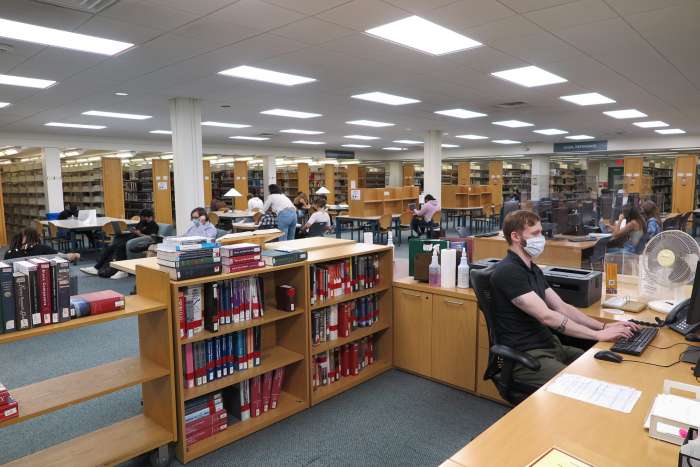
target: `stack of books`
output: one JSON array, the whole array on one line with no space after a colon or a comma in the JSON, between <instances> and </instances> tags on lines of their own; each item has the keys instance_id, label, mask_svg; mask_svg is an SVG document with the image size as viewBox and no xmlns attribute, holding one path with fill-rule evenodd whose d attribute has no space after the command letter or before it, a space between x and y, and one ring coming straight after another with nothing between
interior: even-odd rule
<instances>
[{"instance_id":1,"label":"stack of books","mask_svg":"<svg viewBox=\"0 0 700 467\"><path fill-rule=\"evenodd\" d=\"M157 247L157 262L170 276L174 280L182 280L212 275L221 273L220 243L210 242L206 237L190 236L192 237L167 237Z\"/></svg>"},{"instance_id":2,"label":"stack of books","mask_svg":"<svg viewBox=\"0 0 700 467\"><path fill-rule=\"evenodd\" d=\"M362 339L322 353L317 355L314 360L314 369L312 377L312 387L314 391L319 387L328 385L338 381L344 377L354 376L358 375L362 370L376 361L376 355L373 335Z\"/></svg>"},{"instance_id":3,"label":"stack of books","mask_svg":"<svg viewBox=\"0 0 700 467\"><path fill-rule=\"evenodd\" d=\"M258 417L264 413L276 408L278 404L284 379L285 367L277 369L244 381L232 387L227 388L224 392L224 404L229 414L229 424L233 424L236 420L244 421L249 419Z\"/></svg>"},{"instance_id":4,"label":"stack of books","mask_svg":"<svg viewBox=\"0 0 700 467\"><path fill-rule=\"evenodd\" d=\"M225 430L228 426L228 415L224 406L221 392L217 392L185 402L185 413L186 443L188 446L214 435L215 434Z\"/></svg>"},{"instance_id":5,"label":"stack of books","mask_svg":"<svg viewBox=\"0 0 700 467\"><path fill-rule=\"evenodd\" d=\"M260 245L252 243L240 243L238 244L228 245L221 247L222 264L224 273L233 273L263 267L265 265L261 259L261 249Z\"/></svg>"},{"instance_id":6,"label":"stack of books","mask_svg":"<svg viewBox=\"0 0 700 467\"><path fill-rule=\"evenodd\" d=\"M289 250L276 249L272 250L266 250L262 252L262 259L265 265L270 266L277 266L295 263L296 262L305 261L307 258L307 252L300 250Z\"/></svg>"},{"instance_id":7,"label":"stack of books","mask_svg":"<svg viewBox=\"0 0 700 467\"><path fill-rule=\"evenodd\" d=\"M312 344L315 345L326 342L349 336L351 332L358 328L369 327L379 320L379 315L378 298L376 294L372 295L313 311L312 314Z\"/></svg>"},{"instance_id":8,"label":"stack of books","mask_svg":"<svg viewBox=\"0 0 700 467\"><path fill-rule=\"evenodd\" d=\"M12 398L10 393L2 383L0 383L0 422L19 416L19 411L18 402Z\"/></svg>"}]
</instances>

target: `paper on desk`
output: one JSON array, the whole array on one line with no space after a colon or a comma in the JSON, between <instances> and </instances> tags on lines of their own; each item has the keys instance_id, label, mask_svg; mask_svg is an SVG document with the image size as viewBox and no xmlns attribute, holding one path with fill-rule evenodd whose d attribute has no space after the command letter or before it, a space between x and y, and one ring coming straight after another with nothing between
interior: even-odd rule
<instances>
[{"instance_id":1,"label":"paper on desk","mask_svg":"<svg viewBox=\"0 0 700 467\"><path fill-rule=\"evenodd\" d=\"M547 386L547 391L567 397L614 410L626 413L630 413L640 396L642 392L631 387L614 384L570 373L565 373L558 377Z\"/></svg>"}]
</instances>

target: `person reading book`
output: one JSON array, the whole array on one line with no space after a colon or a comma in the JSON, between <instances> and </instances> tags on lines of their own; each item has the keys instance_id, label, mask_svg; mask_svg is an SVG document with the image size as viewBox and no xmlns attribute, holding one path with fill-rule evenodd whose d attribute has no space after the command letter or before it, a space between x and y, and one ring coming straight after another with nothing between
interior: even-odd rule
<instances>
[{"instance_id":1,"label":"person reading book","mask_svg":"<svg viewBox=\"0 0 700 467\"><path fill-rule=\"evenodd\" d=\"M319 232L317 236L322 236L324 232L330 230L330 217L326 210L326 198L320 197L313 202L314 211L301 229L304 232L308 233L311 228L314 224L325 224L323 230Z\"/></svg>"},{"instance_id":2,"label":"person reading book","mask_svg":"<svg viewBox=\"0 0 700 467\"><path fill-rule=\"evenodd\" d=\"M25 228L12 237L9 247L4 256L4 259L12 259L31 256L50 255L57 255L71 262L77 262L80 258L80 253L60 253L56 250L48 245L42 244L38 232L32 228Z\"/></svg>"},{"instance_id":3,"label":"person reading book","mask_svg":"<svg viewBox=\"0 0 700 467\"><path fill-rule=\"evenodd\" d=\"M191 217L192 223L185 233L185 236L202 236L214 240L217 236L217 229L209 220L205 209L201 207L197 207L191 211Z\"/></svg>"},{"instance_id":4,"label":"person reading book","mask_svg":"<svg viewBox=\"0 0 700 467\"><path fill-rule=\"evenodd\" d=\"M411 211L414 217L411 222L411 228L419 237L423 234L426 228L430 226L434 215L436 212L440 211L440 206L437 200L432 195L428 194L424 197L425 201L421 209L414 209Z\"/></svg>"}]
</instances>

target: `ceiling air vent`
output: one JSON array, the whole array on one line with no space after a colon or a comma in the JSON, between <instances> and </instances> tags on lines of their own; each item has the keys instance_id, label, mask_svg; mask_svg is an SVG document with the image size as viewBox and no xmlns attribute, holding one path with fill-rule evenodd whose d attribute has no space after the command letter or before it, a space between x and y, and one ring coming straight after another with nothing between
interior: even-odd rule
<instances>
[{"instance_id":1,"label":"ceiling air vent","mask_svg":"<svg viewBox=\"0 0 700 467\"><path fill-rule=\"evenodd\" d=\"M513 102L509 102L498 104L495 105L495 107L503 109L516 109L526 107L529 105L525 102L521 101L515 101Z\"/></svg>"},{"instance_id":2,"label":"ceiling air vent","mask_svg":"<svg viewBox=\"0 0 700 467\"><path fill-rule=\"evenodd\" d=\"M258 136L263 137L272 137L276 136L275 134L271 133L259 133Z\"/></svg>"},{"instance_id":3,"label":"ceiling air vent","mask_svg":"<svg viewBox=\"0 0 700 467\"><path fill-rule=\"evenodd\" d=\"M49 4L80 11L93 14L97 14L118 1L119 0L34 0L40 3Z\"/></svg>"}]
</instances>

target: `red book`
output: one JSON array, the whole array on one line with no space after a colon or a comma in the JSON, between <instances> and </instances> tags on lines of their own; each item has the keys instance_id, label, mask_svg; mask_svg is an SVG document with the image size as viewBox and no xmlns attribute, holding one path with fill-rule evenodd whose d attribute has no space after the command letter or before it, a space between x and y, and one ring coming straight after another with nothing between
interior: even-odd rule
<instances>
[{"instance_id":1,"label":"red book","mask_svg":"<svg viewBox=\"0 0 700 467\"><path fill-rule=\"evenodd\" d=\"M0 422L13 418L18 417L19 413L18 402L10 397L5 404L0 406Z\"/></svg>"},{"instance_id":2,"label":"red book","mask_svg":"<svg viewBox=\"0 0 700 467\"><path fill-rule=\"evenodd\" d=\"M284 376L285 369L282 367L275 370L274 373L271 391L270 406L271 409L275 409L277 406L281 392Z\"/></svg>"},{"instance_id":3,"label":"red book","mask_svg":"<svg viewBox=\"0 0 700 467\"><path fill-rule=\"evenodd\" d=\"M186 335L186 330L187 326L186 319L186 301L184 292L181 288L178 291L178 299L179 321L179 334L181 339L184 339Z\"/></svg>"},{"instance_id":4,"label":"red book","mask_svg":"<svg viewBox=\"0 0 700 467\"><path fill-rule=\"evenodd\" d=\"M247 328L246 331L246 344L247 364L247 368L253 368L255 359L254 342L253 328Z\"/></svg>"},{"instance_id":5,"label":"red book","mask_svg":"<svg viewBox=\"0 0 700 467\"><path fill-rule=\"evenodd\" d=\"M194 360L193 353L192 344L185 344L185 387L190 388L194 387L195 383L194 379L195 377Z\"/></svg>"},{"instance_id":6,"label":"red book","mask_svg":"<svg viewBox=\"0 0 700 467\"><path fill-rule=\"evenodd\" d=\"M355 342L351 344L350 361L350 375L359 375L359 343Z\"/></svg>"},{"instance_id":7,"label":"red book","mask_svg":"<svg viewBox=\"0 0 700 467\"><path fill-rule=\"evenodd\" d=\"M208 427L203 428L190 434L186 435L186 444L190 445L207 438L212 436L215 434L226 430L228 426L227 424L227 420L223 420L219 422Z\"/></svg>"},{"instance_id":8,"label":"red book","mask_svg":"<svg viewBox=\"0 0 700 467\"><path fill-rule=\"evenodd\" d=\"M262 389L262 402L263 412L267 412L270 408L271 390L272 388L273 372L271 371L264 374L263 378Z\"/></svg>"},{"instance_id":9,"label":"red book","mask_svg":"<svg viewBox=\"0 0 700 467\"><path fill-rule=\"evenodd\" d=\"M261 260L261 253L255 253L253 254L249 254L237 256L226 257L222 257L222 265L226 266L244 263L257 262Z\"/></svg>"},{"instance_id":10,"label":"red book","mask_svg":"<svg viewBox=\"0 0 700 467\"><path fill-rule=\"evenodd\" d=\"M125 303L123 295L111 290L106 290L102 291L94 292L76 295L88 302L90 306L90 314L95 315L119 310L124 309Z\"/></svg>"},{"instance_id":11,"label":"red book","mask_svg":"<svg viewBox=\"0 0 700 467\"><path fill-rule=\"evenodd\" d=\"M351 372L350 367L350 344L346 344L342 346L341 353L341 360L342 376L350 376Z\"/></svg>"},{"instance_id":12,"label":"red book","mask_svg":"<svg viewBox=\"0 0 700 467\"><path fill-rule=\"evenodd\" d=\"M9 399L10 398L10 394L6 387L1 383L0 384L0 406L1 406L6 403Z\"/></svg>"},{"instance_id":13,"label":"red book","mask_svg":"<svg viewBox=\"0 0 700 467\"><path fill-rule=\"evenodd\" d=\"M226 410L223 409L206 416L190 422L186 423L186 435L188 436L193 433L202 429L206 428L210 428L217 424L221 424L221 421L226 421L228 416Z\"/></svg>"},{"instance_id":14,"label":"red book","mask_svg":"<svg viewBox=\"0 0 700 467\"><path fill-rule=\"evenodd\" d=\"M45 259L39 258L32 258L27 261L29 261L37 266L37 272L36 276L37 280L37 286L39 305L39 310L42 322L45 325L59 322L58 314L56 312L55 320L52 320L52 293L51 270L51 263Z\"/></svg>"},{"instance_id":15,"label":"red book","mask_svg":"<svg viewBox=\"0 0 700 467\"><path fill-rule=\"evenodd\" d=\"M262 385L261 376L257 376L251 378L251 417L256 417L260 416L263 411L262 408Z\"/></svg>"},{"instance_id":16,"label":"red book","mask_svg":"<svg viewBox=\"0 0 700 467\"><path fill-rule=\"evenodd\" d=\"M233 265L223 266L223 273L233 273L252 269L261 268L265 266L264 262L260 261L249 261L251 262L242 263Z\"/></svg>"}]
</instances>

